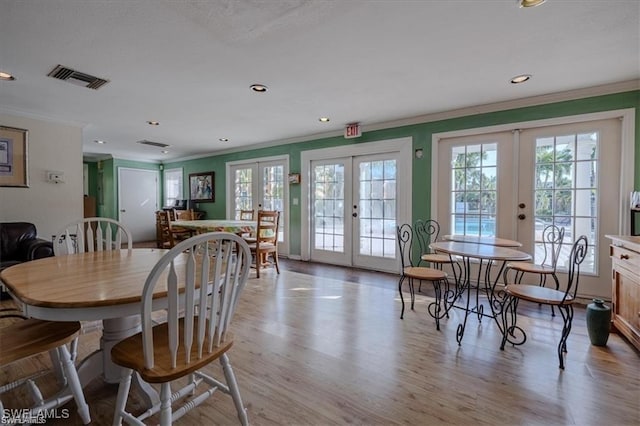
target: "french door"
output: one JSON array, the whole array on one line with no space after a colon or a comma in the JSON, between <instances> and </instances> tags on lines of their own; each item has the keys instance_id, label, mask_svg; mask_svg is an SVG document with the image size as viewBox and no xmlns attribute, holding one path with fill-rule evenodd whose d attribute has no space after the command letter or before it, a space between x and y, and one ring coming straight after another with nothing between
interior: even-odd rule
<instances>
[{"instance_id":1,"label":"french door","mask_svg":"<svg viewBox=\"0 0 640 426\"><path fill-rule=\"evenodd\" d=\"M520 241L524 251L529 252L538 263L543 252L541 236L545 226L553 224L565 228L565 241L558 264L558 271L566 271L571 245L581 235L586 235L589 243L589 254L581 267L580 294L585 297L610 297L609 254L604 234L615 234L619 228L620 206L621 127L619 118L599 120L441 139L438 144L439 171L438 181L445 190L438 191L437 212L444 233L503 237Z\"/></svg>"},{"instance_id":2,"label":"french door","mask_svg":"<svg viewBox=\"0 0 640 426\"><path fill-rule=\"evenodd\" d=\"M317 160L311 162L310 239L311 259L316 261L381 270L395 271L397 267L396 227L398 223L398 215L399 153L388 153Z\"/></svg>"},{"instance_id":3,"label":"french door","mask_svg":"<svg viewBox=\"0 0 640 426\"><path fill-rule=\"evenodd\" d=\"M240 210L275 210L280 212L279 240L279 252L284 254L288 253L287 241L288 207L286 202L288 190L286 178L288 172L287 159L281 158L247 163L239 163L228 165L227 169L228 175L227 183L230 187L227 192L230 196L227 203L228 207L227 216L232 219L240 219Z\"/></svg>"}]
</instances>

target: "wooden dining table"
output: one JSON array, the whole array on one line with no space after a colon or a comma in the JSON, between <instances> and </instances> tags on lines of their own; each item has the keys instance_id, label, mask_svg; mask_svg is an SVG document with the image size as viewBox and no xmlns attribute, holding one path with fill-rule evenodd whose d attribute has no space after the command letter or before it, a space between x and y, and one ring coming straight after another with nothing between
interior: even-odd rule
<instances>
[{"instance_id":1,"label":"wooden dining table","mask_svg":"<svg viewBox=\"0 0 640 426\"><path fill-rule=\"evenodd\" d=\"M118 383L121 369L111 362L110 351L114 344L140 330L141 295L149 272L167 251L162 249L133 249L82 253L44 258L9 267L0 273L0 279L12 295L22 305L25 315L39 319L57 321L84 321L101 320L103 325L100 347L79 363L78 373L83 387L101 375L106 383ZM138 377L134 377L135 383L142 391L147 403L151 405L159 401L157 393L152 387ZM159 309L166 303L166 292L161 286L153 295ZM178 271L183 265L179 257L176 266Z\"/></svg>"},{"instance_id":2,"label":"wooden dining table","mask_svg":"<svg viewBox=\"0 0 640 426\"><path fill-rule=\"evenodd\" d=\"M502 332L502 324L500 320L503 300L495 290L507 262L512 261L526 261L531 259L530 254L511 248L475 242L442 241L430 243L430 248L437 252L449 254L452 259L457 256L461 258L463 263L463 275L457 284L456 289L445 295L444 299L445 309L458 308L464 311L464 320L457 326L456 340L460 346L463 337L469 315L474 313L480 322L485 315L493 318ZM480 299L481 291L486 294L490 311L486 313ZM477 273L475 283L472 282L472 264L477 265ZM465 296L465 305L463 306L455 303L463 296ZM472 290L475 290L475 306L471 307ZM495 265L499 265L497 274L492 275L492 269Z\"/></svg>"}]
</instances>

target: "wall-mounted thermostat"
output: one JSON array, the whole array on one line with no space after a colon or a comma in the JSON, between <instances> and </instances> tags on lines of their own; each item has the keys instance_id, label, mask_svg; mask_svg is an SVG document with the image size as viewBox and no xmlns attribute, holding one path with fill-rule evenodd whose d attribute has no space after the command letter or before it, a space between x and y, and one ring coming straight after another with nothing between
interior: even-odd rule
<instances>
[{"instance_id":1,"label":"wall-mounted thermostat","mask_svg":"<svg viewBox=\"0 0 640 426\"><path fill-rule=\"evenodd\" d=\"M47 171L46 174L47 182L54 183L64 183L64 174L63 172L55 171Z\"/></svg>"}]
</instances>

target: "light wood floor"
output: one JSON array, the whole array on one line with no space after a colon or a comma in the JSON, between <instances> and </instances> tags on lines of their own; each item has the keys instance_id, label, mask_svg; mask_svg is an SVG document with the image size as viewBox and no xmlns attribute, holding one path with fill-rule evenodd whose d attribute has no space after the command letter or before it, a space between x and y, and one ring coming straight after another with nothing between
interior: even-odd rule
<instances>
[{"instance_id":1,"label":"light wood floor","mask_svg":"<svg viewBox=\"0 0 640 426\"><path fill-rule=\"evenodd\" d=\"M561 326L560 316L552 318L547 307L530 306L523 322L529 340L521 347L507 346L503 352L499 350L500 334L495 323L486 317L480 325L476 318L470 317L462 345L458 346L455 337L461 311L453 311L450 319L442 321L440 332L426 312L427 303L432 299L426 294L418 295L415 311L406 311L404 320L399 319L401 305L397 292L397 276L283 260L280 276L273 270L265 270L260 279L250 278L232 325L237 340L229 354L251 422L256 425L337 425L341 424L380 425L402 424L419 425L457 424L511 425L515 424L574 425L640 425L640 358L638 353L618 335L611 334L607 347L591 347L586 331L583 308L578 309L568 343L565 371L558 369L556 348ZM230 396L219 394L178 422L184 425L215 425L238 424ZM85 390L94 425L110 425L117 387L95 380ZM99 330L81 336L81 357L98 347ZM2 382L22 370L47 363L46 356L29 363L0 372ZM50 424L81 424L73 403L68 403L72 418ZM20 397L17 392L3 398L6 407ZM135 397L129 406L134 410L139 402ZM217 365L210 370L220 371Z\"/></svg>"}]
</instances>

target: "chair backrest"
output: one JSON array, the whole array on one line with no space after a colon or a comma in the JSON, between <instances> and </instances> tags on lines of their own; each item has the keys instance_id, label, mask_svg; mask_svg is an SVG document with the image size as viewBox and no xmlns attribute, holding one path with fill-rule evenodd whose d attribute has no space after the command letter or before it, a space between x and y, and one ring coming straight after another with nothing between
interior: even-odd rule
<instances>
[{"instance_id":1,"label":"chair backrest","mask_svg":"<svg viewBox=\"0 0 640 426\"><path fill-rule=\"evenodd\" d=\"M261 243L268 243L277 244L279 228L279 223L280 211L274 211L258 210L257 229L257 240Z\"/></svg>"},{"instance_id":2,"label":"chair backrest","mask_svg":"<svg viewBox=\"0 0 640 426\"><path fill-rule=\"evenodd\" d=\"M422 220L417 220L414 225L415 237L418 241L421 254L431 253L430 244L437 241L439 236L440 230L440 226L438 222L432 219L424 221Z\"/></svg>"},{"instance_id":3,"label":"chair backrest","mask_svg":"<svg viewBox=\"0 0 640 426\"><path fill-rule=\"evenodd\" d=\"M167 310L168 332L167 340L170 344L170 356L174 369L178 359L187 364L195 363L205 352L210 353L223 342L248 276L251 262L251 254L248 244L240 237L234 234L221 232L214 232L197 235L181 242L164 255L151 270L145 283L142 296L142 326L144 359L147 368L153 368L154 364L153 320L152 315L153 310ZM157 286L167 291L168 306L158 305L152 296ZM190 359L194 349L197 349L196 359ZM180 317L184 322L184 327L179 327Z\"/></svg>"},{"instance_id":4,"label":"chair backrest","mask_svg":"<svg viewBox=\"0 0 640 426\"><path fill-rule=\"evenodd\" d=\"M254 210L240 210L239 216L239 220L243 220L252 221L255 219L255 214Z\"/></svg>"},{"instance_id":5,"label":"chair backrest","mask_svg":"<svg viewBox=\"0 0 640 426\"><path fill-rule=\"evenodd\" d=\"M170 221L170 215L168 211L160 210L156 212L156 222L158 230L158 233L160 237L160 241L164 247L166 245L172 246L173 244Z\"/></svg>"},{"instance_id":6,"label":"chair backrest","mask_svg":"<svg viewBox=\"0 0 640 426\"><path fill-rule=\"evenodd\" d=\"M412 252L413 248L414 233L412 226L409 224L403 224L398 226L397 227L397 239L399 247L399 252L401 261L401 265L402 269L411 266L416 266L413 260L413 256Z\"/></svg>"},{"instance_id":7,"label":"chair backrest","mask_svg":"<svg viewBox=\"0 0 640 426\"><path fill-rule=\"evenodd\" d=\"M193 209L182 210L178 210L174 209L174 213L173 217L176 218L171 220L196 220L196 217Z\"/></svg>"},{"instance_id":8,"label":"chair backrest","mask_svg":"<svg viewBox=\"0 0 640 426\"><path fill-rule=\"evenodd\" d=\"M580 272L580 266L587 254L589 248L587 237L582 234L575 242L572 247L569 258L568 272L567 277L567 287L563 301L570 297L570 298L575 300L578 291Z\"/></svg>"},{"instance_id":9,"label":"chair backrest","mask_svg":"<svg viewBox=\"0 0 640 426\"><path fill-rule=\"evenodd\" d=\"M55 236L53 244L55 255L59 255L88 252L118 250L122 249L123 242L129 251L132 250L132 233L119 222L111 218L93 217L71 222L61 229Z\"/></svg>"},{"instance_id":10,"label":"chair backrest","mask_svg":"<svg viewBox=\"0 0 640 426\"><path fill-rule=\"evenodd\" d=\"M544 252L543 258L540 264L543 265L548 265L552 267L555 272L557 264L564 238L565 228L554 225L549 225L544 228L542 235Z\"/></svg>"}]
</instances>

